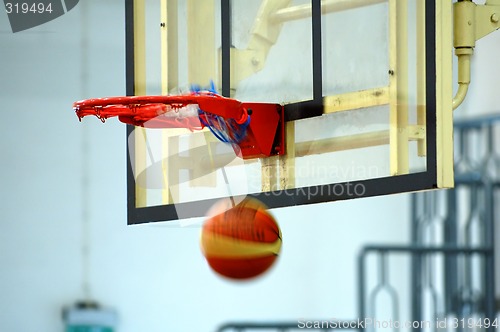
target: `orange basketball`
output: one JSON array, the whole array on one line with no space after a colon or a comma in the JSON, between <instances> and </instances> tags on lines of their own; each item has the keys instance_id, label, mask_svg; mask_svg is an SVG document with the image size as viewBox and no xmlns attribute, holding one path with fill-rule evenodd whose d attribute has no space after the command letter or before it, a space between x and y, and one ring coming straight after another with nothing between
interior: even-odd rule
<instances>
[{"instance_id":1,"label":"orange basketball","mask_svg":"<svg viewBox=\"0 0 500 332\"><path fill-rule=\"evenodd\" d=\"M282 243L280 230L274 218L267 210L266 206L258 200L250 198L246 198L235 206L228 209L224 208L224 203L215 204L215 214L204 223L201 236L201 245L205 258L212 269L223 276L233 279L246 279L256 277L270 268L277 259Z\"/></svg>"}]
</instances>

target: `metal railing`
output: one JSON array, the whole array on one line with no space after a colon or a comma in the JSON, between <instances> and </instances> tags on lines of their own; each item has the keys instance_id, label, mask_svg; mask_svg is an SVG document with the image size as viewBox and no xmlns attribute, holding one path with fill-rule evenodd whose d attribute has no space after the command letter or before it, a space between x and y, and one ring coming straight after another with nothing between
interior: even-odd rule
<instances>
[{"instance_id":1,"label":"metal railing","mask_svg":"<svg viewBox=\"0 0 500 332\"><path fill-rule=\"evenodd\" d=\"M429 326L389 326L393 331L421 329L436 331L440 322L451 317L457 325L457 331L478 330L467 323L469 318L484 322L486 318L492 323L496 317L495 290L499 281L495 279L495 246L495 234L499 233L495 226L500 227L500 115L470 120L455 123L455 189L412 194L412 207L411 244L398 246L390 245L368 245L363 247L358 257L358 318L377 317L377 302L384 294L386 299L385 307L393 321L401 322L401 316L407 317L409 322L416 324L430 322ZM246 332L262 330L285 331L301 330L296 322L251 323L229 323L220 327L218 332L227 332L231 331ZM397 256L407 259L409 282L409 295L405 296L391 278L395 271L402 272L392 261ZM376 330L375 324L352 324L350 330ZM493 330L497 327L483 325L483 330ZM315 330L330 331L335 329L326 327ZM377 275L374 281L368 276Z\"/></svg>"}]
</instances>

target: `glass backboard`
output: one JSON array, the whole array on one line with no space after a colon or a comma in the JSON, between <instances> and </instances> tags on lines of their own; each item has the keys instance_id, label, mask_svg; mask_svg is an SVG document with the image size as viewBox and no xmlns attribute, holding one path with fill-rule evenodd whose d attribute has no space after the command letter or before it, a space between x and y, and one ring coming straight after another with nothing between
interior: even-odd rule
<instances>
[{"instance_id":1,"label":"glass backboard","mask_svg":"<svg viewBox=\"0 0 500 332\"><path fill-rule=\"evenodd\" d=\"M220 94L245 102L261 102L281 104L284 111L285 151L271 157L242 159L226 144L221 142L208 130L192 132L186 129L151 129L127 126L129 224L182 219L201 216L218 200L231 197L255 196L271 208L333 201L453 186L452 101L451 67L452 63L451 2L430 0L253 0L128 0L127 5L127 95L161 95L187 93L195 85L203 88L213 83Z\"/></svg>"}]
</instances>

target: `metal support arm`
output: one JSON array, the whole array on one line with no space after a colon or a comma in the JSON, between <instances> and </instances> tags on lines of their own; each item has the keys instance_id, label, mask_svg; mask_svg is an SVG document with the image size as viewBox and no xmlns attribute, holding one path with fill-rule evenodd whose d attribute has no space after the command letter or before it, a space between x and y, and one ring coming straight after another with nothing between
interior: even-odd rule
<instances>
[{"instance_id":1,"label":"metal support arm","mask_svg":"<svg viewBox=\"0 0 500 332\"><path fill-rule=\"evenodd\" d=\"M291 6L293 0L263 0L255 19L248 44L245 49L231 48L231 61L233 67L231 70L231 82L233 90L240 81L254 74L263 69L270 50L277 41L284 23L309 17L312 15L312 3L307 4ZM384 2L385 0L321 0L321 12L324 14L364 7Z\"/></svg>"},{"instance_id":2,"label":"metal support arm","mask_svg":"<svg viewBox=\"0 0 500 332\"><path fill-rule=\"evenodd\" d=\"M459 87L452 103L454 110L463 102L467 93L470 82L470 60L474 50L476 41L496 30L500 28L500 0L489 0L483 5L477 5L471 0L459 0L454 6L454 41L455 53L458 58L458 81Z\"/></svg>"}]
</instances>

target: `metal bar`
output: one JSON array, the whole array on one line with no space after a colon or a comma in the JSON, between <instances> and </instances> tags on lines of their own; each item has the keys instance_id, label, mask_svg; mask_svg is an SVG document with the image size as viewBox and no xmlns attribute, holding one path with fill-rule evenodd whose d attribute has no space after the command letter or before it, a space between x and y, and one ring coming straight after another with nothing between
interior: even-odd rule
<instances>
[{"instance_id":1,"label":"metal bar","mask_svg":"<svg viewBox=\"0 0 500 332\"><path fill-rule=\"evenodd\" d=\"M323 0L321 3L321 12L325 14L359 8L385 2L388 0ZM271 23L281 23L310 17L312 12L311 4L306 4L286 8L276 11L270 18Z\"/></svg>"},{"instance_id":2,"label":"metal bar","mask_svg":"<svg viewBox=\"0 0 500 332\"><path fill-rule=\"evenodd\" d=\"M134 38L134 49L133 53L134 69L134 95L146 95L146 39L145 16L145 0L134 0L133 12Z\"/></svg>"},{"instance_id":3,"label":"metal bar","mask_svg":"<svg viewBox=\"0 0 500 332\"><path fill-rule=\"evenodd\" d=\"M389 131L377 131L374 132L331 138L313 141L301 142L295 144L295 156L300 157L315 154L329 153L339 151L385 145L389 143Z\"/></svg>"},{"instance_id":4,"label":"metal bar","mask_svg":"<svg viewBox=\"0 0 500 332\"><path fill-rule=\"evenodd\" d=\"M369 253L373 252L381 254L381 255L389 253L405 253L422 255L435 254L458 255L482 255L486 257L493 257L493 247L462 247L443 245L445 246L429 247L418 245L402 246L392 245L368 245L363 248L358 258L358 265L360 278L365 275L364 266L364 259ZM493 316L485 316L493 320L494 318L494 288L492 293L486 288L487 301L490 301L488 310L487 314ZM360 317L364 317L364 297L365 292L363 280L358 280L358 286L362 295L360 295L359 302L363 303L363 307L359 306ZM489 275L487 282L493 285L489 287L494 287L494 286L494 277L489 270L486 271ZM415 316L415 311L413 308L412 312ZM494 268L494 264L491 264L491 268ZM417 319L420 310L417 311Z\"/></svg>"},{"instance_id":5,"label":"metal bar","mask_svg":"<svg viewBox=\"0 0 500 332\"><path fill-rule=\"evenodd\" d=\"M408 0L389 0L389 54L390 76L389 80L390 100L390 171L391 175L409 174L408 134L407 130L408 122L408 48L407 44L408 32Z\"/></svg>"},{"instance_id":6,"label":"metal bar","mask_svg":"<svg viewBox=\"0 0 500 332\"><path fill-rule=\"evenodd\" d=\"M280 183L280 189L284 189L295 188L295 159L296 155L295 146L295 121L285 123L286 128L285 135L286 153L279 156L279 163L280 167L279 171Z\"/></svg>"},{"instance_id":7,"label":"metal bar","mask_svg":"<svg viewBox=\"0 0 500 332\"><path fill-rule=\"evenodd\" d=\"M160 0L160 41L161 63L160 67L161 71L161 92L163 95L167 95L169 91L168 86L168 73L169 65L168 67L169 60L168 56L169 42L168 33L170 29L170 22L171 23L168 19L167 13L168 9L167 0ZM167 29L167 22L169 26Z\"/></svg>"},{"instance_id":8,"label":"metal bar","mask_svg":"<svg viewBox=\"0 0 500 332\"><path fill-rule=\"evenodd\" d=\"M188 64L188 80L190 84L197 84L204 87L216 78L217 51L215 43L215 31L216 27L215 20L215 0L206 0L202 1L194 0L187 0L187 32ZM175 174L170 174L170 181L175 184L178 183L179 175L177 171ZM171 193L174 198L180 195L178 186L175 186L175 190L171 189ZM178 142L178 137L170 139L171 144L176 144L173 142ZM196 185L196 183L192 184L189 185Z\"/></svg>"},{"instance_id":9,"label":"metal bar","mask_svg":"<svg viewBox=\"0 0 500 332\"><path fill-rule=\"evenodd\" d=\"M161 156L162 156L161 162L162 164L163 183L162 190L162 204L170 204L174 203L173 197L172 197L170 189L170 159L169 157L172 153L172 148L177 148L171 144L170 138L168 130L162 130L161 134L162 136L162 142L161 146L162 152Z\"/></svg>"},{"instance_id":10,"label":"metal bar","mask_svg":"<svg viewBox=\"0 0 500 332\"><path fill-rule=\"evenodd\" d=\"M126 141L128 145L126 149L127 167L127 224L130 225L134 224L136 220L136 184L133 171L132 164L131 154L132 144L129 139L133 134L134 126L130 125L126 125Z\"/></svg>"},{"instance_id":11,"label":"metal bar","mask_svg":"<svg viewBox=\"0 0 500 332\"><path fill-rule=\"evenodd\" d=\"M312 71L313 79L313 101L318 104L322 104L322 98L323 94L322 89L322 44L322 33L321 35L322 25L321 19L322 15L321 10L322 5L321 0L311 0L312 18L312 59L313 73Z\"/></svg>"},{"instance_id":12,"label":"metal bar","mask_svg":"<svg viewBox=\"0 0 500 332\"><path fill-rule=\"evenodd\" d=\"M368 245L363 247L362 253L385 251L391 252L406 253L420 253L424 254L435 253L442 253L456 255L488 254L492 252L492 248L488 247L461 247L444 245L444 246L420 246L411 245L407 246L393 245Z\"/></svg>"},{"instance_id":13,"label":"metal bar","mask_svg":"<svg viewBox=\"0 0 500 332\"><path fill-rule=\"evenodd\" d=\"M389 87L380 87L382 88L377 88L358 91L324 97L323 102L325 114L371 107L389 104Z\"/></svg>"},{"instance_id":14,"label":"metal bar","mask_svg":"<svg viewBox=\"0 0 500 332\"><path fill-rule=\"evenodd\" d=\"M278 187L278 166L277 162L278 160L276 156L272 156L274 157L262 158L260 159L262 164L261 171L261 192L267 192L275 190L278 190L277 185Z\"/></svg>"},{"instance_id":15,"label":"metal bar","mask_svg":"<svg viewBox=\"0 0 500 332\"><path fill-rule=\"evenodd\" d=\"M284 105L284 110L285 122L300 120L313 117L322 116L323 114L323 105L315 103L311 100L303 101Z\"/></svg>"},{"instance_id":16,"label":"metal bar","mask_svg":"<svg viewBox=\"0 0 500 332\"><path fill-rule=\"evenodd\" d=\"M491 252L485 256L484 281L485 311L485 317L490 319L492 322L496 317L496 307L495 298L496 294L495 285L495 222L494 213L495 209L494 202L495 196L493 184L489 181L487 181L484 186L485 198L485 213L484 217L485 225L485 241L487 245L491 247ZM497 330L495 328L490 326L489 331Z\"/></svg>"},{"instance_id":17,"label":"metal bar","mask_svg":"<svg viewBox=\"0 0 500 332\"><path fill-rule=\"evenodd\" d=\"M135 85L135 78L134 43L134 25L135 27L134 18L134 0L126 0L125 5L125 19L127 23L125 26L125 33L126 41L125 39L126 63L126 93L128 97L134 95Z\"/></svg>"},{"instance_id":18,"label":"metal bar","mask_svg":"<svg viewBox=\"0 0 500 332\"><path fill-rule=\"evenodd\" d=\"M469 188L469 199L468 206L469 208L467 212L468 214L465 219L463 231L464 239L465 243L464 244L468 246L472 245L472 238L473 234L472 229L473 224L480 226L480 220L479 216L477 212L479 209L478 203L479 187L480 186L474 185ZM463 287L472 290L473 288L473 276L472 263L472 259L469 257L464 257L464 266L463 270L464 283ZM479 233L479 241L482 242L481 236L484 235Z\"/></svg>"},{"instance_id":19,"label":"metal bar","mask_svg":"<svg viewBox=\"0 0 500 332\"><path fill-rule=\"evenodd\" d=\"M221 91L222 95L226 97L230 97L231 87L231 6L231 0L221 0L221 64L221 78L222 82Z\"/></svg>"},{"instance_id":20,"label":"metal bar","mask_svg":"<svg viewBox=\"0 0 500 332\"><path fill-rule=\"evenodd\" d=\"M194 0L187 1L188 63L188 80L190 84L206 85L215 78L216 58L217 51L215 45L215 0L206 0L202 1Z\"/></svg>"},{"instance_id":21,"label":"metal bar","mask_svg":"<svg viewBox=\"0 0 500 332\"><path fill-rule=\"evenodd\" d=\"M428 164L427 169L433 172L431 161L435 155L436 164L435 167L437 183L437 188L450 188L454 186L453 127L453 112L452 108L453 90L453 85L451 84L453 68L452 39L452 2L444 1L437 1L431 6L426 6L426 15L440 18L435 20L436 24L430 24L426 18L426 39L435 38L435 50L428 48L434 44L427 42L427 51L435 51L436 57L427 57L426 70L427 81L426 85L429 86L431 78L435 76L436 94L432 96L427 94L426 99L427 108L435 102L436 108L435 116L436 130L436 146L427 146ZM429 128L428 118L427 131L435 128Z\"/></svg>"},{"instance_id":22,"label":"metal bar","mask_svg":"<svg viewBox=\"0 0 500 332\"><path fill-rule=\"evenodd\" d=\"M330 138L321 140L301 142L287 146L287 155L294 153L294 158L304 157L309 155L316 154L328 153L353 149L370 147L384 145L388 144L389 140L389 131L378 131L374 132L347 136ZM217 156L213 161L203 157L200 162L208 167L218 167L218 163L225 166L228 162L228 160L234 160L234 154L222 154ZM178 157L179 161L188 166L192 161L189 157ZM251 163L261 159L250 159L245 161L247 163Z\"/></svg>"},{"instance_id":23,"label":"metal bar","mask_svg":"<svg viewBox=\"0 0 500 332\"><path fill-rule=\"evenodd\" d=\"M500 115L496 114L491 114L493 115L484 116L469 120L470 119L464 120L459 120L454 123L454 127L457 129L461 129L476 128L482 127L486 125L490 125L490 126L495 123L500 122Z\"/></svg>"},{"instance_id":24,"label":"metal bar","mask_svg":"<svg viewBox=\"0 0 500 332\"><path fill-rule=\"evenodd\" d=\"M445 193L447 196L447 212L448 214L445 219L444 226L444 241L445 245L454 246L458 246L458 231L457 227L458 223L457 216L457 190L450 190ZM444 285L444 296L445 300L444 307L445 312L449 313L453 311L453 297L455 292L458 288L458 280L457 276L458 266L457 257L445 257L444 279L446 281Z\"/></svg>"},{"instance_id":25,"label":"metal bar","mask_svg":"<svg viewBox=\"0 0 500 332\"><path fill-rule=\"evenodd\" d=\"M146 95L146 50L145 5L145 0L134 0L133 12L134 38L134 91L134 95ZM145 140L144 138L146 134L144 128L136 128L133 132L135 136L134 156L135 168L137 170L146 168L146 151ZM143 207L147 206L147 191L146 189L136 185L135 188L135 207Z\"/></svg>"},{"instance_id":26,"label":"metal bar","mask_svg":"<svg viewBox=\"0 0 500 332\"><path fill-rule=\"evenodd\" d=\"M455 187L465 186L469 186L475 184L481 184L482 182L482 174L477 171L473 171L465 174L457 174L455 177Z\"/></svg>"},{"instance_id":27,"label":"metal bar","mask_svg":"<svg viewBox=\"0 0 500 332\"><path fill-rule=\"evenodd\" d=\"M367 317L366 312L366 289L364 281L366 273L365 264L365 260L367 252L362 251L358 258L358 288L358 316L361 320ZM365 330L364 326L360 326L360 332Z\"/></svg>"},{"instance_id":28,"label":"metal bar","mask_svg":"<svg viewBox=\"0 0 500 332\"><path fill-rule=\"evenodd\" d=\"M441 9L442 1L426 0L425 12L426 63L426 106L427 110L426 117L427 139L427 153L426 164L427 172L437 180L437 168L442 166L441 165L437 155L437 146L438 142L436 128L437 120L436 112L441 109L438 103L443 103L449 105L446 100L442 100L436 95L443 91L442 86L438 85L439 78L438 71L442 68L441 64L443 57L443 49L441 40L439 35L436 35L437 27L437 16L440 21L447 21L441 17ZM446 83L440 82L445 87ZM452 137L449 137L452 144ZM447 165L453 167L453 164Z\"/></svg>"},{"instance_id":29,"label":"metal bar","mask_svg":"<svg viewBox=\"0 0 500 332\"><path fill-rule=\"evenodd\" d=\"M161 63L161 90L163 95L168 95L170 90L178 86L178 0L161 0L160 5L161 15L160 31ZM162 163L163 177L162 204L170 204L174 203L173 197L170 188L170 160L167 156L172 155L172 149L178 149L170 144L174 143L169 140L172 135L170 130L162 130Z\"/></svg>"},{"instance_id":30,"label":"metal bar","mask_svg":"<svg viewBox=\"0 0 500 332\"><path fill-rule=\"evenodd\" d=\"M422 269L422 260L420 255L415 254L411 256L411 264L410 271L411 281L410 279L411 287L411 315L413 321L421 321L422 314L421 310L422 302L420 288L421 277L420 272ZM420 220L418 213L419 212L418 205L419 207L418 201L424 198L425 194L419 193L415 193L411 195L412 202L411 207L412 211L411 236L411 242L414 246L420 244L419 232Z\"/></svg>"},{"instance_id":31,"label":"metal bar","mask_svg":"<svg viewBox=\"0 0 500 332\"><path fill-rule=\"evenodd\" d=\"M410 125L406 128L408 128L408 140L411 141L415 141L420 142L425 139L426 135L426 130L425 125Z\"/></svg>"},{"instance_id":32,"label":"metal bar","mask_svg":"<svg viewBox=\"0 0 500 332\"><path fill-rule=\"evenodd\" d=\"M375 131L377 132L372 132L347 136L336 137L320 140L296 143L296 156L300 157L312 154L317 154L334 152L354 149L371 147L389 144L389 131Z\"/></svg>"},{"instance_id":33,"label":"metal bar","mask_svg":"<svg viewBox=\"0 0 500 332\"><path fill-rule=\"evenodd\" d=\"M382 285L386 285L389 283L388 280L388 269L387 256L385 252L381 252L380 254L379 252L379 261L378 265L379 275L379 284Z\"/></svg>"},{"instance_id":34,"label":"metal bar","mask_svg":"<svg viewBox=\"0 0 500 332\"><path fill-rule=\"evenodd\" d=\"M179 32L178 29L178 0L166 0L165 8L166 30L166 34L162 35L162 46L166 52L162 61L162 67L165 71L162 76L162 93L165 95L169 94L169 91L177 87L178 87L178 70L179 72L178 64L179 60L178 41Z\"/></svg>"},{"instance_id":35,"label":"metal bar","mask_svg":"<svg viewBox=\"0 0 500 332\"><path fill-rule=\"evenodd\" d=\"M368 308L365 304L366 296L365 284L364 283L366 272L365 267L366 259L368 252L362 251L358 258L358 276L359 274L358 286L360 290L359 307L359 317L362 319L366 317L378 317L375 308L378 295L384 291L389 297L392 307L392 317L395 321L399 321L399 299L396 290L391 285L389 281L387 267L388 269L387 256L387 251L376 251L379 256L378 270L379 274L377 283L368 297ZM399 328L395 329L399 331ZM362 325L360 329L362 329Z\"/></svg>"},{"instance_id":36,"label":"metal bar","mask_svg":"<svg viewBox=\"0 0 500 332\"><path fill-rule=\"evenodd\" d=\"M377 295L381 292L383 287L379 284L377 284L374 289L370 292L368 293L368 297L365 311L367 316L370 317L377 317L376 307L376 303ZM371 330L372 329L368 330L371 331Z\"/></svg>"},{"instance_id":37,"label":"metal bar","mask_svg":"<svg viewBox=\"0 0 500 332\"><path fill-rule=\"evenodd\" d=\"M147 166L146 160L147 156L146 135L146 130L143 128L136 127L133 131L133 135L135 136L135 146L133 147L135 152L134 158L136 174L140 174L137 170L146 170ZM136 184L135 189L136 194L136 198L135 207L147 207L147 189L144 187Z\"/></svg>"},{"instance_id":38,"label":"metal bar","mask_svg":"<svg viewBox=\"0 0 500 332\"><path fill-rule=\"evenodd\" d=\"M161 91L162 95L167 95L169 92L169 52L172 48L177 49L178 45L173 43L177 41L176 39L170 40L169 36L170 28L174 29L173 24L169 19L169 15L171 8L169 8L169 0L160 0L160 38L161 60L160 69L161 67ZM162 130L161 134L162 136L162 157L161 161L162 165L163 183L161 195L162 204L171 204L173 201L169 189L169 157L168 159L169 153L168 134L166 130ZM177 66L172 66L173 68L177 68Z\"/></svg>"},{"instance_id":39,"label":"metal bar","mask_svg":"<svg viewBox=\"0 0 500 332\"><path fill-rule=\"evenodd\" d=\"M126 94L129 96L134 95L135 85L135 75L134 52L134 0L126 0L125 5L125 19L127 23L125 26L125 38L126 64ZM133 224L136 218L135 214L136 204L135 182L131 160L130 142L126 149L127 159L127 224L129 225ZM126 141L129 142L129 138L133 131L133 126L127 124L126 129Z\"/></svg>"},{"instance_id":40,"label":"metal bar","mask_svg":"<svg viewBox=\"0 0 500 332\"><path fill-rule=\"evenodd\" d=\"M180 194L178 185L180 181L180 170L176 164L175 165L175 160L170 160L170 157L179 154L179 136L168 136L164 138L168 141L163 143L164 146L168 144L168 154L169 158L168 162L170 166L169 170L164 169L164 186L167 191L168 198L170 204L174 204L180 202L179 198Z\"/></svg>"},{"instance_id":41,"label":"metal bar","mask_svg":"<svg viewBox=\"0 0 500 332\"><path fill-rule=\"evenodd\" d=\"M276 329L293 330L301 330L305 328L300 326L300 322L299 320L295 322L264 322L260 323L250 322L234 322L226 323L218 328L216 332L222 332L228 330L232 331L235 330L239 331L250 330ZM359 323L357 320L333 321L329 319L322 320L329 323L324 325L335 325L339 327L331 327L327 326L314 328L316 330L324 330L328 331L334 329L359 330ZM309 319L306 321L322 321L321 319ZM303 320L305 323L306 319Z\"/></svg>"},{"instance_id":42,"label":"metal bar","mask_svg":"<svg viewBox=\"0 0 500 332\"><path fill-rule=\"evenodd\" d=\"M416 27L417 39L416 55L417 95L417 125L425 126L426 122L426 90L425 69L426 65L425 54L426 41L425 36L425 0L417 0L416 5L417 6L416 13L417 16L416 21L417 29ZM426 137L418 141L417 144L418 156L426 156Z\"/></svg>"},{"instance_id":43,"label":"metal bar","mask_svg":"<svg viewBox=\"0 0 500 332\"><path fill-rule=\"evenodd\" d=\"M423 271L425 275L425 282L423 283L424 287L431 296L431 301L427 302L432 306L432 313L433 317L438 317L438 293L436 289L435 282L435 277L432 257L427 254L424 258L425 265Z\"/></svg>"}]
</instances>

